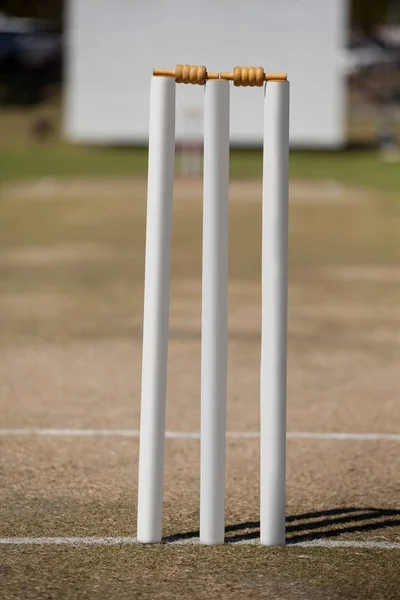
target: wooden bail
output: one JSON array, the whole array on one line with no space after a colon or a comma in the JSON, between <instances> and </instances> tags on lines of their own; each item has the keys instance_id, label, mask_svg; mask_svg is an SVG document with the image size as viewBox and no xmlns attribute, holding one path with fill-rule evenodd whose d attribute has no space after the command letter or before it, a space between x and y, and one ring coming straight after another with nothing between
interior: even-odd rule
<instances>
[{"instance_id":1,"label":"wooden bail","mask_svg":"<svg viewBox=\"0 0 400 600\"><path fill-rule=\"evenodd\" d=\"M263 67L235 67L233 72L212 72L208 73L205 66L187 65L177 64L175 70L170 70L153 68L153 76L161 76L174 78L177 83L200 85L204 85L207 80L211 80L220 79L233 81L235 86L250 87L262 87L265 81L283 81L287 80L287 73L265 73Z\"/></svg>"},{"instance_id":2,"label":"wooden bail","mask_svg":"<svg viewBox=\"0 0 400 600\"><path fill-rule=\"evenodd\" d=\"M164 76L174 78L177 83L200 85L204 85L208 79L219 79L219 73L208 73L205 66L187 65L177 64L175 70L153 69L153 76Z\"/></svg>"}]
</instances>

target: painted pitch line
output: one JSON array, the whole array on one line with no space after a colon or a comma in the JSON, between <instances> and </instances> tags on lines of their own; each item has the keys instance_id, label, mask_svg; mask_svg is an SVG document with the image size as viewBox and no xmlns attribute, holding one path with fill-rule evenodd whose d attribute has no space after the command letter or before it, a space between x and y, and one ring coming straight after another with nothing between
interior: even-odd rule
<instances>
[{"instance_id":1,"label":"painted pitch line","mask_svg":"<svg viewBox=\"0 0 400 600\"><path fill-rule=\"evenodd\" d=\"M24 429L0 429L0 436L26 436L71 437L94 437L98 436L138 438L140 434L139 430L129 429L57 429L28 428ZM400 441L400 433L357 433L345 432L341 433L337 432L287 432L287 439L306 439L329 440L375 440ZM192 432L166 431L165 436L168 439L200 439L200 432ZM245 432L227 432L227 438L239 439L244 438L259 438L259 432L243 431Z\"/></svg>"},{"instance_id":2,"label":"painted pitch line","mask_svg":"<svg viewBox=\"0 0 400 600\"><path fill-rule=\"evenodd\" d=\"M90 537L20 537L0 538L0 545L26 545L84 546L114 546L133 545L138 544L136 537L100 537L92 536ZM392 550L400 550L400 542L378 541L322 540L318 540L303 542L291 542L288 540L287 546L307 548L352 548L369 549ZM199 544L199 538L187 538L189 539L168 541L163 543L167 545L194 545ZM246 545L259 545L259 540L242 540L235 542L229 542L229 544Z\"/></svg>"},{"instance_id":3,"label":"painted pitch line","mask_svg":"<svg viewBox=\"0 0 400 600\"><path fill-rule=\"evenodd\" d=\"M342 432L344 433L334 432L294 432L286 434L288 438L301 439L301 438L310 439L344 440L381 440L400 441L400 433L350 433Z\"/></svg>"},{"instance_id":4,"label":"painted pitch line","mask_svg":"<svg viewBox=\"0 0 400 600\"><path fill-rule=\"evenodd\" d=\"M378 541L359 541L341 540L343 541L335 540L311 540L313 541L301 542L292 544L292 545L302 547L313 547L336 548L358 548L392 550L400 550L400 542Z\"/></svg>"}]
</instances>

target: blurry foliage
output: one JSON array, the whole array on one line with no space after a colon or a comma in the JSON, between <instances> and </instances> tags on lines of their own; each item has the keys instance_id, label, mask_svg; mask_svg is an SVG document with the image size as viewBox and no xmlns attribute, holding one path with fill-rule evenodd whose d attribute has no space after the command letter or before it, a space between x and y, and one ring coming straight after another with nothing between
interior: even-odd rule
<instances>
[{"instance_id":1,"label":"blurry foliage","mask_svg":"<svg viewBox=\"0 0 400 600\"><path fill-rule=\"evenodd\" d=\"M400 15L400 0L352 0L351 5L351 23L352 27L358 28L367 34L371 33L376 25L380 25L389 21L395 22L399 23Z\"/></svg>"},{"instance_id":2,"label":"blurry foliage","mask_svg":"<svg viewBox=\"0 0 400 600\"><path fill-rule=\"evenodd\" d=\"M26 30L6 30L0 32L0 106L33 106L48 99L57 92L62 79L62 39L60 35L62 25L63 7L63 0L0 0L0 12L12 17L33 19L35 22L29 24Z\"/></svg>"},{"instance_id":3,"label":"blurry foliage","mask_svg":"<svg viewBox=\"0 0 400 600\"><path fill-rule=\"evenodd\" d=\"M63 14L64 0L0 0L0 11L12 16L32 18L47 19L51 21L55 26L62 26L62 18Z\"/></svg>"}]
</instances>

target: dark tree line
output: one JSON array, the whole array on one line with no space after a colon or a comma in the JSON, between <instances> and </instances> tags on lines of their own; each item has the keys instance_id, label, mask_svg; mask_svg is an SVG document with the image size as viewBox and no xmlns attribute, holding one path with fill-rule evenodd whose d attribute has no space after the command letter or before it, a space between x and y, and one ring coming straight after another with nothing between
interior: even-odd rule
<instances>
[{"instance_id":1,"label":"dark tree line","mask_svg":"<svg viewBox=\"0 0 400 600\"><path fill-rule=\"evenodd\" d=\"M400 23L400 0L352 0L351 7L351 23L352 27L355 27L367 34L372 34L376 26L390 21Z\"/></svg>"},{"instance_id":2,"label":"dark tree line","mask_svg":"<svg viewBox=\"0 0 400 600\"><path fill-rule=\"evenodd\" d=\"M34 105L46 99L60 84L62 80L62 39L60 32L62 25L62 0L0 0L0 11L8 16L38 19L43 20L44 24L37 22L26 31L10 30L6 28L0 32L0 104L9 105Z\"/></svg>"},{"instance_id":3,"label":"dark tree line","mask_svg":"<svg viewBox=\"0 0 400 600\"><path fill-rule=\"evenodd\" d=\"M61 27L63 14L64 0L0 0L0 11L13 16L34 18L50 20L56 27Z\"/></svg>"}]
</instances>

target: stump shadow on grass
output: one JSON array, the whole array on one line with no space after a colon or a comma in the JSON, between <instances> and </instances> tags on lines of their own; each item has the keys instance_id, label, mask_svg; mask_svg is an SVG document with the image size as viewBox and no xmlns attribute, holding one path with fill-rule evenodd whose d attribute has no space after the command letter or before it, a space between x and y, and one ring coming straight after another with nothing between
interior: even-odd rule
<instances>
[{"instance_id":1,"label":"stump shadow on grass","mask_svg":"<svg viewBox=\"0 0 400 600\"><path fill-rule=\"evenodd\" d=\"M335 538L345 534L383 530L387 528L400 527L400 510L392 509L344 507L310 512L286 516L286 543L291 544L314 541L314 540ZM225 531L225 542L243 542L260 538L260 521L248 521L226 526ZM199 531L192 531L173 535L163 538L163 543L182 541L199 537Z\"/></svg>"}]
</instances>

